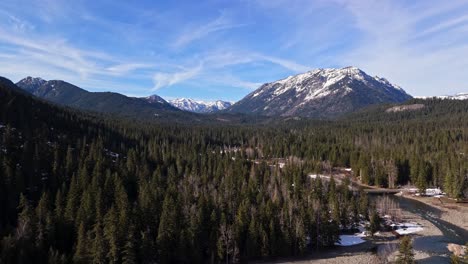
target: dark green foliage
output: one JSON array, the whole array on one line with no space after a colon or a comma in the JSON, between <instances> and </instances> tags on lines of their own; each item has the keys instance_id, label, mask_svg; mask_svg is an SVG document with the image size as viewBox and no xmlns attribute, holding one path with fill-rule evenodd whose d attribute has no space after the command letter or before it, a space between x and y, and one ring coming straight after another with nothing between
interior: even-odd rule
<instances>
[{"instance_id":1,"label":"dark green foliage","mask_svg":"<svg viewBox=\"0 0 468 264\"><path fill-rule=\"evenodd\" d=\"M410 237L408 236L404 236L401 240L400 244L399 253L396 263L401 264L413 264L415 263L413 250L412 247L412 242Z\"/></svg>"},{"instance_id":2,"label":"dark green foliage","mask_svg":"<svg viewBox=\"0 0 468 264\"><path fill-rule=\"evenodd\" d=\"M160 223L158 229L157 241L159 257L163 263L167 263L173 260L177 259L177 248L185 241L181 241L180 226L179 222L181 218L179 211L180 207L176 205L176 201L171 194L167 194L164 200L160 219Z\"/></svg>"},{"instance_id":3,"label":"dark green foliage","mask_svg":"<svg viewBox=\"0 0 468 264\"><path fill-rule=\"evenodd\" d=\"M380 230L381 224L380 225L381 220L378 213L374 208L371 213L370 220L369 230L371 233L373 237L374 233Z\"/></svg>"}]
</instances>

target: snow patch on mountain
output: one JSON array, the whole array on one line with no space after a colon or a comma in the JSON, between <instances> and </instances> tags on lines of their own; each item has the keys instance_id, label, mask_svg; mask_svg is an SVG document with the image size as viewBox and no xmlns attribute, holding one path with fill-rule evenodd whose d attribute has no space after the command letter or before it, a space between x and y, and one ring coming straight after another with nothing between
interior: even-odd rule
<instances>
[{"instance_id":1,"label":"snow patch on mountain","mask_svg":"<svg viewBox=\"0 0 468 264\"><path fill-rule=\"evenodd\" d=\"M29 92L33 92L34 91L46 83L47 81L39 77L33 77L29 76L25 78L24 78L17 83L16 85L21 88Z\"/></svg>"},{"instance_id":2,"label":"snow patch on mountain","mask_svg":"<svg viewBox=\"0 0 468 264\"><path fill-rule=\"evenodd\" d=\"M232 112L253 113L265 115L277 115L288 116L292 115L315 116L334 116L361 108L373 104L403 102L411 98L400 86L390 83L387 79L377 76L373 77L367 74L359 68L350 66L338 69L333 68L317 69L304 73L292 76L270 83L266 83L248 95L229 109Z\"/></svg>"}]
</instances>

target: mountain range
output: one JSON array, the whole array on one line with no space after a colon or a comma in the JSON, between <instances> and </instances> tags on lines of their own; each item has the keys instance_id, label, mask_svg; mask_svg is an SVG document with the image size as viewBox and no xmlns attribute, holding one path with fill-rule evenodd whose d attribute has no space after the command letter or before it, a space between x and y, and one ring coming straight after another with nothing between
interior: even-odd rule
<instances>
[{"instance_id":1,"label":"mountain range","mask_svg":"<svg viewBox=\"0 0 468 264\"><path fill-rule=\"evenodd\" d=\"M39 78L28 77L21 80L16 85L26 92L43 99L54 103L84 110L144 119L165 117L169 120L176 116L184 120L194 120L223 119L223 115L235 114L274 117L281 117L332 118L339 117L373 105L401 103L413 98L397 85L390 83L387 79L376 76L372 77L360 69L355 67L317 69L276 81L264 84L234 104L222 100L207 102L184 98L166 100L157 95L138 98L111 92L90 92L62 80L46 80ZM449 99L468 99L468 93L451 96L440 96L436 98ZM199 115L199 113L217 115L212 117Z\"/></svg>"},{"instance_id":2,"label":"mountain range","mask_svg":"<svg viewBox=\"0 0 468 264\"><path fill-rule=\"evenodd\" d=\"M230 102L220 100L209 102L202 101L185 98L180 98L176 99L167 101L172 105L182 110L198 113L212 113L220 111L228 108L233 104Z\"/></svg>"},{"instance_id":3,"label":"mountain range","mask_svg":"<svg viewBox=\"0 0 468 264\"><path fill-rule=\"evenodd\" d=\"M153 118L168 114L181 112L179 109L173 106L160 97L155 95L145 98L140 98L128 97L119 93L109 92L89 92L74 85L60 80L53 80L47 81L40 78L27 77L15 84L25 91L38 97L54 103L84 110L110 114L115 114L130 117L149 118Z\"/></svg>"},{"instance_id":4,"label":"mountain range","mask_svg":"<svg viewBox=\"0 0 468 264\"><path fill-rule=\"evenodd\" d=\"M106 92L90 92L67 82L59 80L53 80L47 81L41 78L26 77L15 84L27 92L43 99L59 104L91 111L125 115L130 116L138 116L145 117L162 114L162 112L169 112L182 110L197 113L213 113L228 108L232 103L219 100L214 102L206 102L183 98L167 101L157 95L153 95L141 98L129 97L118 93Z\"/></svg>"},{"instance_id":5,"label":"mountain range","mask_svg":"<svg viewBox=\"0 0 468 264\"><path fill-rule=\"evenodd\" d=\"M363 71L355 67L347 67L339 69L318 69L273 82L264 84L228 109L231 112L250 113L269 116L300 116L318 118L326 118L339 116L372 105L384 103L399 103L413 98L400 87L391 83L384 78L370 76Z\"/></svg>"}]
</instances>

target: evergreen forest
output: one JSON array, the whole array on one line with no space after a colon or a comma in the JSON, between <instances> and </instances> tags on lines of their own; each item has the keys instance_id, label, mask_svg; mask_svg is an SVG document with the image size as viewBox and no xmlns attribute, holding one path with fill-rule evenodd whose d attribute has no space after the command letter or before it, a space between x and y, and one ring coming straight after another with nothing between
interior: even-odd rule
<instances>
[{"instance_id":1,"label":"evergreen forest","mask_svg":"<svg viewBox=\"0 0 468 264\"><path fill-rule=\"evenodd\" d=\"M422 190L429 187L441 187L450 197L461 199L468 197L468 100L414 100L407 103L424 103L427 107L418 111L387 113L384 106L375 107L334 120L319 120L278 118L225 121L191 124L172 122L140 120L80 111L52 104L24 93L8 80L0 78L0 263L232 263L301 255L334 245L339 239L340 229L352 227L361 219L375 214L375 209L364 192L349 189L350 180L360 180L363 184L391 188L411 184ZM352 177L344 181L313 179L309 174L329 174L333 168L352 168Z\"/></svg>"}]
</instances>

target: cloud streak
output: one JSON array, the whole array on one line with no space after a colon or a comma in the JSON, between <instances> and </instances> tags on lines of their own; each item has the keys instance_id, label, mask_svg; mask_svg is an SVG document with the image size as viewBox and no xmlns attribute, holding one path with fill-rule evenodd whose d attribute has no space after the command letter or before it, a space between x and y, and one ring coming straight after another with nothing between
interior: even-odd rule
<instances>
[{"instance_id":1,"label":"cloud streak","mask_svg":"<svg viewBox=\"0 0 468 264\"><path fill-rule=\"evenodd\" d=\"M107 68L105 69L108 71L112 74L118 76L124 75L140 69L149 69L154 68L154 64L136 63L125 63L123 64L117 64Z\"/></svg>"},{"instance_id":2,"label":"cloud streak","mask_svg":"<svg viewBox=\"0 0 468 264\"><path fill-rule=\"evenodd\" d=\"M254 56L260 59L267 61L281 66L285 68L294 72L299 73L311 70L312 69L308 66L302 65L293 61L265 55L258 54Z\"/></svg>"},{"instance_id":3,"label":"cloud streak","mask_svg":"<svg viewBox=\"0 0 468 264\"><path fill-rule=\"evenodd\" d=\"M199 64L199 65L192 68L186 69L184 69L180 71L170 73L158 72L154 74L153 78L154 84L153 91L159 90L160 88L167 87L180 83L193 78L199 74L201 72L202 68L202 64Z\"/></svg>"},{"instance_id":4,"label":"cloud streak","mask_svg":"<svg viewBox=\"0 0 468 264\"><path fill-rule=\"evenodd\" d=\"M235 23L231 21L224 12L215 19L203 25L186 30L178 36L172 45L173 48L179 49L184 47L211 34L218 32L241 27L248 25L241 23Z\"/></svg>"}]
</instances>

